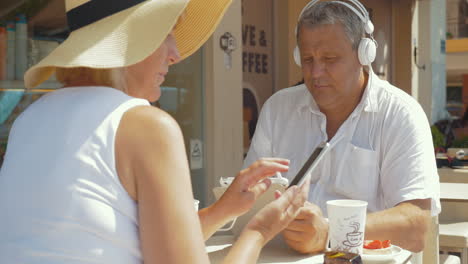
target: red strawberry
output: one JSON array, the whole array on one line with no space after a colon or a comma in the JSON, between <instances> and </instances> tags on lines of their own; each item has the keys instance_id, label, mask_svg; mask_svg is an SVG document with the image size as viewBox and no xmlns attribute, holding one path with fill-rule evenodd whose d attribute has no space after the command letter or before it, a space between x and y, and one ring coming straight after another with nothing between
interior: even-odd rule
<instances>
[{"instance_id":1,"label":"red strawberry","mask_svg":"<svg viewBox=\"0 0 468 264\"><path fill-rule=\"evenodd\" d=\"M391 246L391 241L390 240L386 240L382 242L382 246L383 248L387 248Z\"/></svg>"},{"instance_id":2,"label":"red strawberry","mask_svg":"<svg viewBox=\"0 0 468 264\"><path fill-rule=\"evenodd\" d=\"M382 247L382 242L379 240L368 240L370 241L365 241L364 245L363 247L367 249L381 249Z\"/></svg>"}]
</instances>

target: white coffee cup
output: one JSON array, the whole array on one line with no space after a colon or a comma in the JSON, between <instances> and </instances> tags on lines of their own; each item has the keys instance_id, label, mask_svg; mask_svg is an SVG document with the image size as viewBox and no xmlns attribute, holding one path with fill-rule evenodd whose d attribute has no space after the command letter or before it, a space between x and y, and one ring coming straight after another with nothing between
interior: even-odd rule
<instances>
[{"instance_id":1,"label":"white coffee cup","mask_svg":"<svg viewBox=\"0 0 468 264\"><path fill-rule=\"evenodd\" d=\"M366 222L367 202L358 200L332 200L327 202L327 208L329 224L329 235L330 249L334 250L351 252L359 254L363 254L363 247L365 227Z\"/></svg>"},{"instance_id":2,"label":"white coffee cup","mask_svg":"<svg viewBox=\"0 0 468 264\"><path fill-rule=\"evenodd\" d=\"M200 201L195 199L194 201L194 205L195 211L198 211L199 209L199 205Z\"/></svg>"}]
</instances>

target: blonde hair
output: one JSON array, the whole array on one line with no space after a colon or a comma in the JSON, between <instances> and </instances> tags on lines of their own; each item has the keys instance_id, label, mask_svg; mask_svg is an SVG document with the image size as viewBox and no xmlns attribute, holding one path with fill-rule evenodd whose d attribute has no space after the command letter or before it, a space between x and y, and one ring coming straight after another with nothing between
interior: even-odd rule
<instances>
[{"instance_id":1,"label":"blonde hair","mask_svg":"<svg viewBox=\"0 0 468 264\"><path fill-rule=\"evenodd\" d=\"M57 67L55 72L56 78L62 85L67 86L78 84L87 84L105 86L113 87L127 93L126 76L126 67L117 68L99 69L95 68L83 67L77 67L69 68Z\"/></svg>"},{"instance_id":2,"label":"blonde hair","mask_svg":"<svg viewBox=\"0 0 468 264\"><path fill-rule=\"evenodd\" d=\"M102 69L86 67L73 67L69 68L61 67L56 67L55 72L56 78L63 86L84 85L90 84L91 85L96 85L113 87L127 93L127 67L113 68L108 68ZM175 23L174 28L185 19L186 15L185 9L178 18L177 22Z\"/></svg>"}]
</instances>

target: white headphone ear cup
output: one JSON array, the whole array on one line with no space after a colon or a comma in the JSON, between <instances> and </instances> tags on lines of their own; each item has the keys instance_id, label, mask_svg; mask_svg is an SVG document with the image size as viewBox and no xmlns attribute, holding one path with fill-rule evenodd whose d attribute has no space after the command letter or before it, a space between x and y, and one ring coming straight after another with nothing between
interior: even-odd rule
<instances>
[{"instance_id":1,"label":"white headphone ear cup","mask_svg":"<svg viewBox=\"0 0 468 264\"><path fill-rule=\"evenodd\" d=\"M368 38L362 38L359 44L358 51L358 58L361 64L361 65L365 66L369 65L375 60L376 54L376 45L374 41Z\"/></svg>"},{"instance_id":2,"label":"white headphone ear cup","mask_svg":"<svg viewBox=\"0 0 468 264\"><path fill-rule=\"evenodd\" d=\"M300 52L298 46L296 46L293 53L294 60L296 64L300 67L301 67L301 61Z\"/></svg>"}]
</instances>

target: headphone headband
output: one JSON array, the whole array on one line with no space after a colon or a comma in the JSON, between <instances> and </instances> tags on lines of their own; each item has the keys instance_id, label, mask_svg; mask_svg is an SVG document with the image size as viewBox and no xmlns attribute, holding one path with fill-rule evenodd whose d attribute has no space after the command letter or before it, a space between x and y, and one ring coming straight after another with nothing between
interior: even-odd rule
<instances>
[{"instance_id":1,"label":"headphone headband","mask_svg":"<svg viewBox=\"0 0 468 264\"><path fill-rule=\"evenodd\" d=\"M334 0L332 1L327 1L330 2L335 3L343 5L347 7L360 18L364 25L364 28L367 34L369 34L369 35L373 33L374 28L370 20L369 14L365 8L359 1L355 0L344 0L340 1ZM298 22L299 22L305 12L311 7L317 3L321 1L319 0L311 0L302 10L298 18ZM296 25L295 32L295 33L297 37L298 25ZM355 5L353 7L351 4L344 2L346 1L350 2Z\"/></svg>"}]
</instances>

